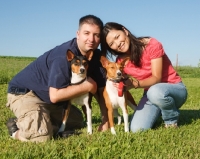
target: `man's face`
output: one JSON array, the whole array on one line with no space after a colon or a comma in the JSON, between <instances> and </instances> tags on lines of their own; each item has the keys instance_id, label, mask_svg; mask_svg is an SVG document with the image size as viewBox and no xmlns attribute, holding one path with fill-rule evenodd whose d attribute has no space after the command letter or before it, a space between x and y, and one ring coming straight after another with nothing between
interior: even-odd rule
<instances>
[{"instance_id":1,"label":"man's face","mask_svg":"<svg viewBox=\"0 0 200 159\"><path fill-rule=\"evenodd\" d=\"M82 25L77 32L77 43L80 50L83 55L85 55L87 52L88 51L92 49L93 50L97 49L97 48L100 43L100 30L99 26L98 26L94 24L88 24L86 23Z\"/></svg>"}]
</instances>

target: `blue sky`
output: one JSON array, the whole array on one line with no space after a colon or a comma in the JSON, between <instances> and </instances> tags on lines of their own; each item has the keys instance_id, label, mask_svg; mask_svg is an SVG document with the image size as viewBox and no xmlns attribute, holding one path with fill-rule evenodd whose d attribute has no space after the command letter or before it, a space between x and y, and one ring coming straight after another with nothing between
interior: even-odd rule
<instances>
[{"instance_id":1,"label":"blue sky","mask_svg":"<svg viewBox=\"0 0 200 159\"><path fill-rule=\"evenodd\" d=\"M78 22L80 17L89 14L95 15L101 18L104 23L111 21L120 23L127 27L135 36L151 36L162 42L163 45L166 52L174 65L178 54L178 59L179 65L184 65L197 66L200 59L200 15L200 0L170 0L166 1L154 0L123 0L125 1L117 0L71 0L17 0L0 0L0 55L7 56L24 56L37 57L41 55L45 52L71 39L76 36L76 32L78 28Z\"/></svg>"}]
</instances>

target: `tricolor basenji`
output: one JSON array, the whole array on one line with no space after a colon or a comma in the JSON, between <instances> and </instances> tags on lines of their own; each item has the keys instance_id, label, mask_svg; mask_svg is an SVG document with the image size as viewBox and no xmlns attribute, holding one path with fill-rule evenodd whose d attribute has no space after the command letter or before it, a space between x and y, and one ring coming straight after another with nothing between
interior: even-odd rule
<instances>
[{"instance_id":1,"label":"tricolor basenji","mask_svg":"<svg viewBox=\"0 0 200 159\"><path fill-rule=\"evenodd\" d=\"M72 75L71 78L71 85L79 84L85 81L87 77L87 70L89 66L89 64L88 62L92 59L93 53L93 51L91 50L87 52L86 56L75 56L73 52L70 50L68 50L67 53L67 59L71 64ZM84 106L86 106L87 127L87 132L90 134L92 134L92 116L91 107L89 104L89 93L86 93L86 94L79 96L70 100L68 103L67 109L65 111L62 124L58 132L62 132L65 130L66 124L68 118L71 105L73 103L77 105Z\"/></svg>"},{"instance_id":2,"label":"tricolor basenji","mask_svg":"<svg viewBox=\"0 0 200 159\"><path fill-rule=\"evenodd\" d=\"M127 103L134 111L136 107L136 104L133 98L129 92L127 91L120 95L118 90L113 84L113 82L117 82L118 83L123 80L123 70L124 64L126 60L121 61L123 62L118 63L112 62L108 60L105 56L101 56L100 62L101 60L102 65L106 70L107 73L106 74L107 79L103 94L105 101L106 106L108 110L108 117L111 130L112 135L113 134L116 134L116 132L114 128L114 119L113 115L117 115L118 117L118 124L122 123L121 122L121 117L118 113L117 109L120 107L122 109L124 121L124 126L125 132L129 132L128 120L128 116Z\"/></svg>"}]
</instances>

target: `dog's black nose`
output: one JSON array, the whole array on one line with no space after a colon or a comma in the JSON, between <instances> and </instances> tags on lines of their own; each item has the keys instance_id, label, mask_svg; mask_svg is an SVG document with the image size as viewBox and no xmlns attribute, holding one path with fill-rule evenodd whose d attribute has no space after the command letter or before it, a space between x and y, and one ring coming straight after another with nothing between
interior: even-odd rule
<instances>
[{"instance_id":1,"label":"dog's black nose","mask_svg":"<svg viewBox=\"0 0 200 159\"><path fill-rule=\"evenodd\" d=\"M81 68L80 71L82 73L86 72L85 71L85 69Z\"/></svg>"},{"instance_id":2,"label":"dog's black nose","mask_svg":"<svg viewBox=\"0 0 200 159\"><path fill-rule=\"evenodd\" d=\"M120 76L122 75L121 72L118 72L117 75Z\"/></svg>"}]
</instances>

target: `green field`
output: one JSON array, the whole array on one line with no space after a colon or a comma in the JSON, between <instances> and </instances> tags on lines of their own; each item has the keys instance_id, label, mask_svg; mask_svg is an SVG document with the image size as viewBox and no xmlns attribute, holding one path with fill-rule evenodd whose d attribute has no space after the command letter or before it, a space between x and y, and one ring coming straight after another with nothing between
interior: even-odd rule
<instances>
[{"instance_id":1,"label":"green field","mask_svg":"<svg viewBox=\"0 0 200 159\"><path fill-rule=\"evenodd\" d=\"M92 105L93 109L93 113L92 117L93 121L93 135L87 135L86 128L81 130L82 134L63 139L52 140L45 143L25 143L12 139L9 137L5 123L7 119L13 116L13 113L5 106L6 104L7 86L12 77L34 60L36 58L16 57L12 57L0 56L0 158L18 159L65 159L69 158L78 159L158 159L200 159L200 68L196 68L187 66L183 67L178 67L178 72L181 76L188 90L188 98L185 104L180 109L181 114L178 129L165 129L161 117L156 123L154 129L143 132L135 133L124 133L124 129L123 125L115 125L117 134L115 137L108 131L103 133L98 132L97 129L101 121L99 107L94 99ZM131 92L137 103L142 95L142 89L133 89ZM130 115L132 112L130 109Z\"/></svg>"}]
</instances>

